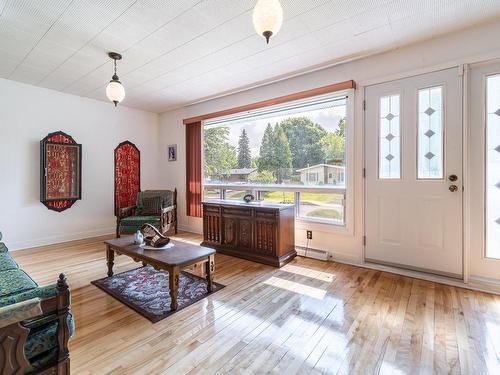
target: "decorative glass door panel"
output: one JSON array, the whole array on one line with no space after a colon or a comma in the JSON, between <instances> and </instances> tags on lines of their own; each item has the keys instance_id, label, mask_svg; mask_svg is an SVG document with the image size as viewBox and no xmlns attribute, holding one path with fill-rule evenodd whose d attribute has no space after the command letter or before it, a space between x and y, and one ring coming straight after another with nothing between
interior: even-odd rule
<instances>
[{"instance_id":1,"label":"decorative glass door panel","mask_svg":"<svg viewBox=\"0 0 500 375\"><path fill-rule=\"evenodd\" d=\"M401 154L400 131L400 95L393 95L391 96L385 96L380 98L379 122L379 179L399 179L401 176Z\"/></svg>"},{"instance_id":2,"label":"decorative glass door panel","mask_svg":"<svg viewBox=\"0 0 500 375\"><path fill-rule=\"evenodd\" d=\"M486 176L486 216L486 256L491 258L500 259L500 74L488 76L486 82Z\"/></svg>"},{"instance_id":3,"label":"decorative glass door panel","mask_svg":"<svg viewBox=\"0 0 500 375\"><path fill-rule=\"evenodd\" d=\"M427 88L418 90L418 179L443 179L443 121L442 98L442 86Z\"/></svg>"}]
</instances>

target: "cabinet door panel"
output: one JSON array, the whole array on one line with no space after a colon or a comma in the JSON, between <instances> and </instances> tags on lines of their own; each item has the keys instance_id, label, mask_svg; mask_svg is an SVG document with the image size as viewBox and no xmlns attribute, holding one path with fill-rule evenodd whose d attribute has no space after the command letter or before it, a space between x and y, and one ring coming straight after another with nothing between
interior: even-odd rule
<instances>
[{"instance_id":1,"label":"cabinet door panel","mask_svg":"<svg viewBox=\"0 0 500 375\"><path fill-rule=\"evenodd\" d=\"M251 219L239 219L238 226L238 247L246 249L251 250L253 246L253 227Z\"/></svg>"},{"instance_id":2,"label":"cabinet door panel","mask_svg":"<svg viewBox=\"0 0 500 375\"><path fill-rule=\"evenodd\" d=\"M204 218L203 222L204 228L204 241L209 242L216 244L220 244L220 217L218 213L212 212L207 212L207 210L204 214Z\"/></svg>"},{"instance_id":3,"label":"cabinet door panel","mask_svg":"<svg viewBox=\"0 0 500 375\"><path fill-rule=\"evenodd\" d=\"M257 220L255 227L255 250L257 253L268 254L274 254L276 246L276 223L272 221L262 220Z\"/></svg>"},{"instance_id":4,"label":"cabinet door panel","mask_svg":"<svg viewBox=\"0 0 500 375\"><path fill-rule=\"evenodd\" d=\"M224 217L223 220L223 233L224 237L223 240L223 244L227 246L236 246L237 244L237 231L238 223L237 219L230 218Z\"/></svg>"}]
</instances>

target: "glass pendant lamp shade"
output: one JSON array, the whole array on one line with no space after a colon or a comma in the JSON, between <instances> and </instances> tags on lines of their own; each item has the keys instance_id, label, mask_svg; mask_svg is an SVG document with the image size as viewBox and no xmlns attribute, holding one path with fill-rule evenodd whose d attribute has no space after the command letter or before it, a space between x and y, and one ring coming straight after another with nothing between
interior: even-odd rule
<instances>
[{"instance_id":1,"label":"glass pendant lamp shade","mask_svg":"<svg viewBox=\"0 0 500 375\"><path fill-rule=\"evenodd\" d=\"M119 80L117 73L116 61L122 59L122 57L119 53L113 52L109 52L108 55L114 62L114 74L111 80L108 84L106 88L106 95L108 99L114 103L115 107L125 98L125 90L123 86Z\"/></svg>"},{"instance_id":2,"label":"glass pendant lamp shade","mask_svg":"<svg viewBox=\"0 0 500 375\"><path fill-rule=\"evenodd\" d=\"M125 90L123 86L119 80L114 80L113 78L108 84L106 88L106 94L109 100L113 102L115 106L122 101L125 97Z\"/></svg>"},{"instance_id":3,"label":"glass pendant lamp shade","mask_svg":"<svg viewBox=\"0 0 500 375\"><path fill-rule=\"evenodd\" d=\"M283 10L279 1L280 0L258 0L253 12L253 22L255 29L259 35L264 35L268 44L270 38L278 33L281 27L283 20Z\"/></svg>"}]
</instances>

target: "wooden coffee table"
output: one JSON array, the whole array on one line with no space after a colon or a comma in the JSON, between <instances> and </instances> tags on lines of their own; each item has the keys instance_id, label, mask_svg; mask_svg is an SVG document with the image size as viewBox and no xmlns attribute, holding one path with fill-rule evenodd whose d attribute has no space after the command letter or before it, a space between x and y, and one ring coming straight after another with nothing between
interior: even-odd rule
<instances>
[{"instance_id":1,"label":"wooden coffee table","mask_svg":"<svg viewBox=\"0 0 500 375\"><path fill-rule=\"evenodd\" d=\"M176 310L178 306L177 299L180 271L197 263L204 262L206 271L207 291L212 293L213 289L213 281L215 269L215 250L209 248L178 241L170 240L174 247L163 250L146 250L139 246L133 243L133 236L125 236L123 237L105 241L108 272L108 277L113 276L114 257L115 253L118 255L122 254L131 257L134 261L153 266L157 270L163 270L169 272L169 289L171 300L171 309Z\"/></svg>"}]
</instances>

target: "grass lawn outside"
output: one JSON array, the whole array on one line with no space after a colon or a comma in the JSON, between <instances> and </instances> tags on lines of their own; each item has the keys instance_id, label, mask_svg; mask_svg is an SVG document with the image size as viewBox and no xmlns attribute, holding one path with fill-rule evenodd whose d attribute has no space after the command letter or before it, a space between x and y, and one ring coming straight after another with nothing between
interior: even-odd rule
<instances>
[{"instance_id":1,"label":"grass lawn outside","mask_svg":"<svg viewBox=\"0 0 500 375\"><path fill-rule=\"evenodd\" d=\"M243 198L247 193L248 195L247 191L240 191L230 190L226 190L226 199L235 200L243 200Z\"/></svg>"},{"instance_id":2,"label":"grass lawn outside","mask_svg":"<svg viewBox=\"0 0 500 375\"><path fill-rule=\"evenodd\" d=\"M343 219L342 215L343 214L338 211L334 209L326 208L318 208L307 212L306 216L309 217L316 217L326 219L332 219L341 220Z\"/></svg>"},{"instance_id":3,"label":"grass lawn outside","mask_svg":"<svg viewBox=\"0 0 500 375\"><path fill-rule=\"evenodd\" d=\"M335 204L341 204L343 198L342 194L332 193L318 193L300 192L300 198L302 202L320 203ZM289 192L275 191L273 192L267 192L263 193L264 200L267 201L277 202L278 203L283 202L283 198L285 198L287 203L294 203L294 192Z\"/></svg>"}]
</instances>

